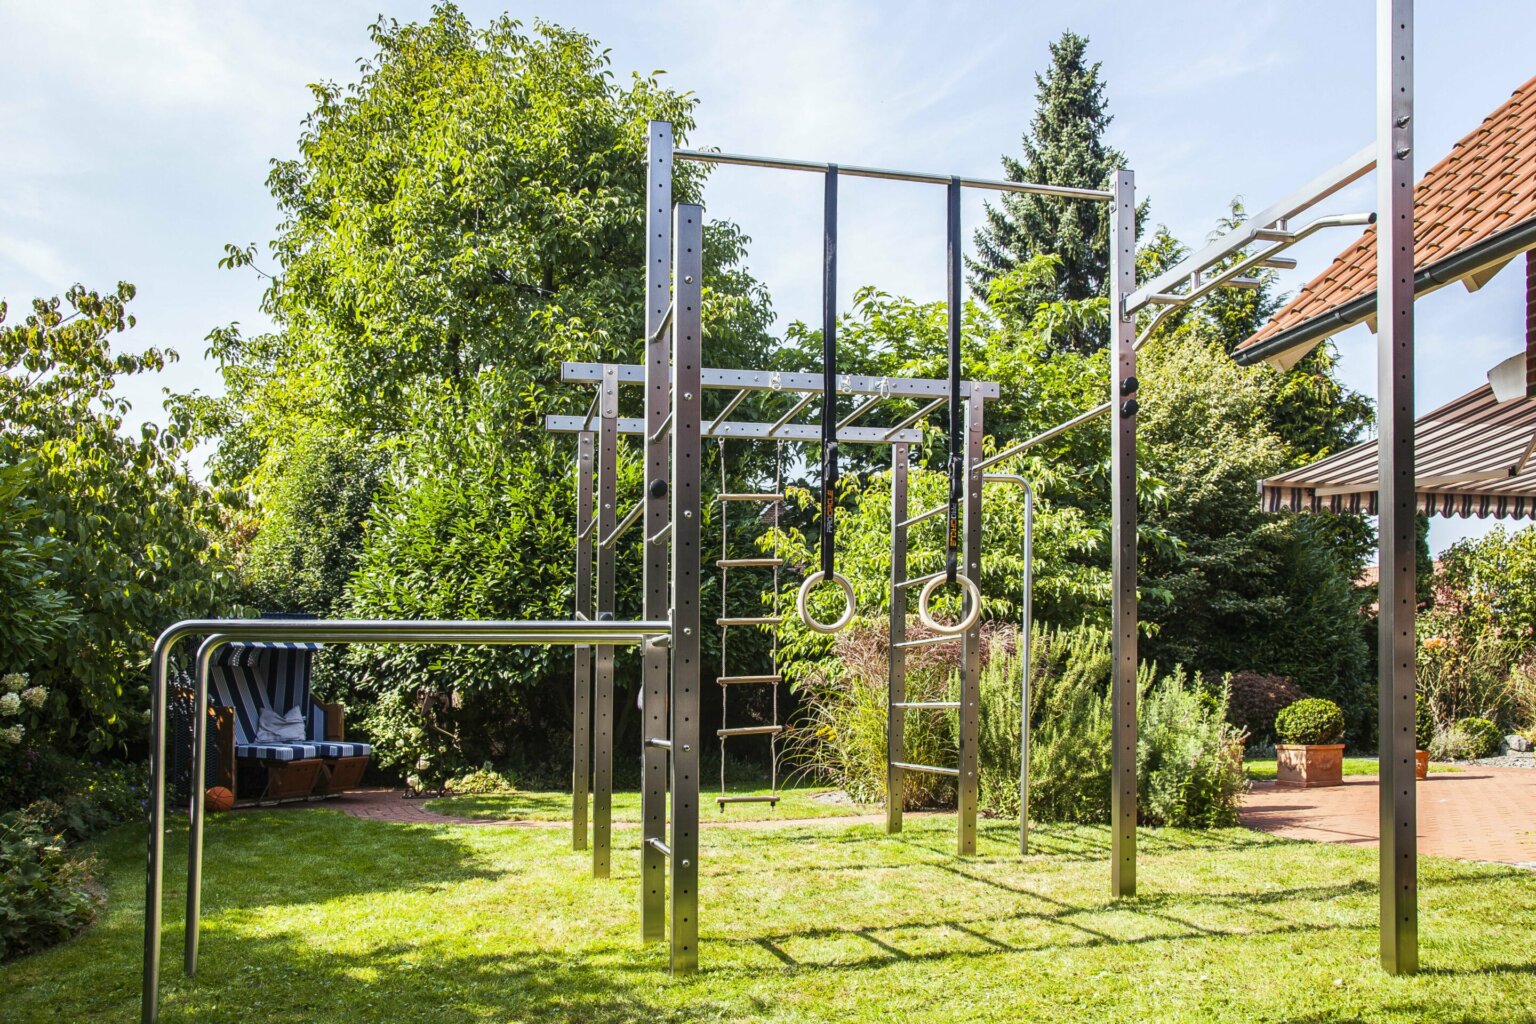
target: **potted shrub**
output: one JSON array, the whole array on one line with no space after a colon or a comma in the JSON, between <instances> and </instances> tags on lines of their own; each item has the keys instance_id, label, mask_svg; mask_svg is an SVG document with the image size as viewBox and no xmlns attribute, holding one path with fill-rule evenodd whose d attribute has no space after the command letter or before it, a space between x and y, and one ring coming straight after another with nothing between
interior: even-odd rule
<instances>
[{"instance_id":1,"label":"potted shrub","mask_svg":"<svg viewBox=\"0 0 1536 1024\"><path fill-rule=\"evenodd\" d=\"M1415 736L1416 740L1415 769L1416 779L1427 780L1429 763L1429 749L1434 739L1434 721L1432 711L1422 695L1416 695L1416 719Z\"/></svg>"},{"instance_id":2,"label":"potted shrub","mask_svg":"<svg viewBox=\"0 0 1536 1024\"><path fill-rule=\"evenodd\" d=\"M1275 720L1276 734L1282 742L1276 745L1277 765L1277 783L1282 786L1309 787L1341 785L1342 777L1344 719L1338 704L1325 699L1307 698L1290 704L1281 710Z\"/></svg>"}]
</instances>

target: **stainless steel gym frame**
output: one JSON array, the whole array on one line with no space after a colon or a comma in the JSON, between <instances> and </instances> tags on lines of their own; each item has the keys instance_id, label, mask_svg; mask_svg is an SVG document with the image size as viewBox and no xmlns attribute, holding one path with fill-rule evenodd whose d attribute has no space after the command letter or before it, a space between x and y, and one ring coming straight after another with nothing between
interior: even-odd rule
<instances>
[{"instance_id":1,"label":"stainless steel gym frame","mask_svg":"<svg viewBox=\"0 0 1536 1024\"><path fill-rule=\"evenodd\" d=\"M1380 957L1383 968L1391 974L1411 974L1418 970L1416 826L1414 763L1415 542L1413 371L1413 0L1377 0L1377 141L1122 298L1121 326L1129 326L1138 310L1161 306L1132 346L1133 353L1165 316L1222 286L1242 286L1244 273L1257 266L1294 267L1278 254L1313 232L1326 227L1376 224L1380 576L1379 611L1380 876ZM1377 173L1377 213L1322 216L1294 230L1289 221L1374 169ZM1246 252L1228 266L1220 264Z\"/></svg>"},{"instance_id":2,"label":"stainless steel gym frame","mask_svg":"<svg viewBox=\"0 0 1536 1024\"><path fill-rule=\"evenodd\" d=\"M820 424L791 422L821 396L823 383L818 374L706 368L700 374L700 389L732 392L721 412L701 423L701 438L820 443ZM904 490L911 447L923 439L917 424L946 400L949 383L944 380L841 375L837 392L861 400L837 421L837 443L892 446L894 489ZM617 446L601 445L597 466L583 456L596 424L618 436L650 436L645 419L617 416L618 403L607 404L606 389L643 384L644 372L641 366L588 363L564 363L562 381L598 384L599 394L586 415L550 415L545 426L551 433L573 433L578 439L576 470L578 510L591 504L595 485L600 492L605 462L617 457ZM965 683L961 701L942 706L961 708L960 763L974 762L979 738L980 630L978 626L959 634L942 635L912 644L961 641ZM979 467L984 404L1000 396L997 383L962 381L960 391L967 408L968 465ZM611 775L594 769L586 759L587 747L580 737L573 737L573 779L594 779L593 842L606 844L604 788L611 786ZM725 419L753 393L782 394L790 404L772 423ZM887 400L917 400L920 409L893 426L859 426L854 423ZM980 514L966 506L967 576L979 578ZM973 798L959 807L958 850L974 853L976 802ZM639 513L632 508L597 546L600 573L605 550L611 559L613 545ZM942 505L893 530L893 546L901 543L903 553L892 561L904 576L906 527L944 512ZM896 576L902 611L908 589L943 578L943 571L908 580ZM898 768L960 777L960 768L901 764ZM665 529L645 537L644 548L666 550L669 535ZM591 680L577 663L577 702L587 699ZM725 620L737 625L776 625L772 618ZM902 713L900 681L894 682L892 714ZM591 559L592 551L580 545L584 527L578 518L578 559ZM600 604L589 614L597 619L616 613L611 604ZM892 618L892 645L903 641L905 624L897 626ZM765 499L771 495L730 494L732 500ZM589 615L587 606L578 603L577 618ZM611 496L599 493L598 503L609 503ZM577 565L578 581L585 566ZM982 479L978 467L971 477ZM599 690L597 708L605 698Z\"/></svg>"},{"instance_id":3,"label":"stainless steel gym frame","mask_svg":"<svg viewBox=\"0 0 1536 1024\"><path fill-rule=\"evenodd\" d=\"M271 640L346 643L432 643L517 645L637 644L668 635L672 627L665 621L588 622L576 621L452 621L272 620L210 619L180 621L159 634L151 660L150 797L141 1011L142 1024L154 1024L158 1016L163 880L169 658L176 644L193 635L207 638L198 653L196 706L207 706L208 668L217 649L229 642ZM189 977L195 973L198 942L204 809L202 794L195 785L190 801L188 878L184 965ZM192 778L202 779L206 764L207 717L199 714L195 717Z\"/></svg>"}]
</instances>

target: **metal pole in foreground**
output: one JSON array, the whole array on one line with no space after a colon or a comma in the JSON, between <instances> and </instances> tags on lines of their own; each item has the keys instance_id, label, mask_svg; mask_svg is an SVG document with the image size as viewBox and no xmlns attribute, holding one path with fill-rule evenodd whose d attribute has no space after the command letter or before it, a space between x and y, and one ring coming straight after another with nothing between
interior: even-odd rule
<instances>
[{"instance_id":1,"label":"metal pole in foreground","mask_svg":"<svg viewBox=\"0 0 1536 1024\"><path fill-rule=\"evenodd\" d=\"M194 719L191 797L189 807L188 857L184 933L184 973L189 977L195 976L199 943L201 888L205 820L206 816L203 793L206 764L209 680L212 656L223 641L215 635L204 641L196 654L193 713Z\"/></svg>"},{"instance_id":2,"label":"metal pole in foreground","mask_svg":"<svg viewBox=\"0 0 1536 1024\"><path fill-rule=\"evenodd\" d=\"M1134 176L1130 170L1116 172L1110 216L1113 369L1109 388L1115 424L1111 432L1112 592L1112 683L1111 883L1114 896L1132 896L1136 892L1137 756L1137 658L1136 431L1137 391L1134 315L1125 312L1125 297L1135 290L1136 220Z\"/></svg>"},{"instance_id":3,"label":"metal pole in foreground","mask_svg":"<svg viewBox=\"0 0 1536 1024\"><path fill-rule=\"evenodd\" d=\"M601 621L614 617L616 541L612 536L616 525L616 508L618 386L615 366L605 366L598 397L600 415L597 458L596 559L596 618ZM614 647L600 644L596 650L593 710L593 805L592 809L593 877L609 878L611 863L611 819L614 713Z\"/></svg>"},{"instance_id":4,"label":"metal pole in foreground","mask_svg":"<svg viewBox=\"0 0 1536 1024\"><path fill-rule=\"evenodd\" d=\"M963 635L959 717L957 800L958 807L957 852L962 856L976 853L979 794L979 733L981 650L982 638L980 618ZM964 463L967 469L964 480L964 534L961 555L963 571L979 589L981 578L983 469L978 468L982 452L984 403L979 393L973 391L969 397L965 420Z\"/></svg>"},{"instance_id":5,"label":"metal pole in foreground","mask_svg":"<svg viewBox=\"0 0 1536 1024\"><path fill-rule=\"evenodd\" d=\"M672 452L672 668L670 719L672 804L670 852L672 873L671 968L675 975L696 971L698 926L699 730L701 659L700 527L701 505L702 231L702 206L680 203L675 210L674 231L673 403Z\"/></svg>"},{"instance_id":6,"label":"metal pole in foreground","mask_svg":"<svg viewBox=\"0 0 1536 1024\"><path fill-rule=\"evenodd\" d=\"M1412 0L1378 0L1378 174L1377 270L1379 471L1378 492L1379 532L1380 955L1383 967L1391 974L1412 974L1418 970L1415 776L1414 771L1415 725L1416 499L1414 456L1414 234Z\"/></svg>"},{"instance_id":7,"label":"metal pole in foreground","mask_svg":"<svg viewBox=\"0 0 1536 1024\"><path fill-rule=\"evenodd\" d=\"M660 331L671 302L672 211L671 190L673 137L670 123L650 122L648 139L646 229L646 261L645 436L644 517L643 614L659 620L668 615L668 539L663 535L671 516L668 489L670 439L659 435L669 413L671 344L670 332ZM644 742L642 746L642 785L641 902L642 942L660 941L666 934L664 887L667 869L664 855L649 842L665 838L667 809L667 750ZM642 738L668 738L668 649L648 644L642 650L641 710Z\"/></svg>"},{"instance_id":8,"label":"metal pole in foreground","mask_svg":"<svg viewBox=\"0 0 1536 1024\"><path fill-rule=\"evenodd\" d=\"M578 851L586 849L591 765L591 727L592 647L576 646L573 652L574 670L572 716L572 849ZM591 589L593 510L593 463L596 439L593 431L582 431L577 438L577 486L574 602L576 619L592 616Z\"/></svg>"},{"instance_id":9,"label":"metal pole in foreground","mask_svg":"<svg viewBox=\"0 0 1536 1024\"><path fill-rule=\"evenodd\" d=\"M887 749L886 830L888 834L900 833L903 824L904 772L898 765L906 760L904 745L905 707L898 706L906 701L905 678L905 650L901 645L906 638L906 616L908 588L905 584L907 572L907 536L908 482L910 467L910 444L899 442L892 445L891 522L891 584L888 629L888 730Z\"/></svg>"}]
</instances>

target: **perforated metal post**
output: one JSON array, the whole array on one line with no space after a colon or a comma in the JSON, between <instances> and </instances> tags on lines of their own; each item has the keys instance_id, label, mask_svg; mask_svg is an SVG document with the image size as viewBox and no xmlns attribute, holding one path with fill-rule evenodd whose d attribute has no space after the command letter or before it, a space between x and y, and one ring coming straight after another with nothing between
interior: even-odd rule
<instances>
[{"instance_id":1,"label":"perforated metal post","mask_svg":"<svg viewBox=\"0 0 1536 1024\"><path fill-rule=\"evenodd\" d=\"M599 414L596 511L596 619L613 619L615 594L615 542L612 537L617 521L616 509L618 382L616 368L606 365L598 396ZM593 874L595 878L609 878L611 863L611 818L614 710L614 647L600 644L596 650L593 714Z\"/></svg>"},{"instance_id":2,"label":"perforated metal post","mask_svg":"<svg viewBox=\"0 0 1536 1024\"><path fill-rule=\"evenodd\" d=\"M678 204L674 217L673 419L672 436L672 667L670 713L672 814L670 851L672 875L671 967L674 974L688 974L696 970L698 931L699 725L701 658L700 528L701 508L702 220L703 208L694 204Z\"/></svg>"},{"instance_id":3,"label":"perforated metal post","mask_svg":"<svg viewBox=\"0 0 1536 1024\"><path fill-rule=\"evenodd\" d=\"M1125 312L1125 297L1135 291L1136 221L1134 175L1130 170L1117 171L1110 214L1112 322L1113 370L1110 383L1111 415L1112 617L1112 745L1111 834L1112 892L1117 896L1132 896L1136 892L1137 750L1137 679L1136 408L1135 317Z\"/></svg>"},{"instance_id":4,"label":"perforated metal post","mask_svg":"<svg viewBox=\"0 0 1536 1024\"><path fill-rule=\"evenodd\" d=\"M1377 254L1379 531L1380 954L1383 967L1391 974L1411 974L1418 970L1415 771L1416 494L1414 456L1414 382L1413 55L1412 0L1378 0L1378 250Z\"/></svg>"},{"instance_id":5,"label":"perforated metal post","mask_svg":"<svg viewBox=\"0 0 1536 1024\"><path fill-rule=\"evenodd\" d=\"M671 124L652 121L649 126L647 167L646 256L645 432L643 617L660 620L668 616L669 439L660 435L669 411L671 336L663 329L671 299L671 185L673 138ZM667 750L649 742L642 744L642 795L641 894L642 942L660 941L666 934L664 889L667 870L664 855L649 842L665 838L667 806ZM668 650L656 644L643 647L641 719L644 738L667 738Z\"/></svg>"},{"instance_id":6,"label":"perforated metal post","mask_svg":"<svg viewBox=\"0 0 1536 1024\"><path fill-rule=\"evenodd\" d=\"M591 725L592 647L579 645L573 651L574 665L572 719L572 849L577 851L586 849L591 766ZM591 430L578 434L577 451L576 567L574 591L574 618L578 620L592 617L591 589L593 510L593 477L596 436Z\"/></svg>"},{"instance_id":7,"label":"perforated metal post","mask_svg":"<svg viewBox=\"0 0 1536 1024\"><path fill-rule=\"evenodd\" d=\"M959 716L958 767L958 854L967 855L976 853L976 822L979 799L979 721L981 654L981 622L980 618L964 634L962 645L962 666ZM965 464L966 468L963 518L964 526L962 556L962 570L979 588L981 581L982 520L981 513L984 472L979 466L982 455L984 399L973 391L968 397L965 424Z\"/></svg>"},{"instance_id":8,"label":"perforated metal post","mask_svg":"<svg viewBox=\"0 0 1536 1024\"><path fill-rule=\"evenodd\" d=\"M899 705L906 700L905 675L905 649L900 646L906 639L906 615L908 587L903 585L907 574L907 519L910 445L906 443L892 444L891 513L891 583L888 634L888 749L887 753L886 828L888 834L900 833L903 824L904 772L897 764L905 761L904 732L905 709Z\"/></svg>"}]
</instances>

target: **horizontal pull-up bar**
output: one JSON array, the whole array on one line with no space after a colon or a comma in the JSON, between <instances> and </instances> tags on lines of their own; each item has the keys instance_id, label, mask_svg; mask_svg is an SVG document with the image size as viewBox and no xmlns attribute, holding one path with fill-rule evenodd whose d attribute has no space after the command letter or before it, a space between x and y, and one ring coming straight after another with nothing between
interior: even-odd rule
<instances>
[{"instance_id":1,"label":"horizontal pull-up bar","mask_svg":"<svg viewBox=\"0 0 1536 1024\"><path fill-rule=\"evenodd\" d=\"M161 638L199 634L215 634L231 642L269 640L344 643L356 642L476 644L499 645L638 645L652 637L669 635L671 627L668 621L493 620L475 621L430 620L207 619L182 621L164 632Z\"/></svg>"},{"instance_id":2,"label":"horizontal pull-up bar","mask_svg":"<svg viewBox=\"0 0 1536 1024\"><path fill-rule=\"evenodd\" d=\"M972 469L982 470L1017 455L1030 448L1060 435L1109 411L1112 403L1104 403L1072 419L1023 441L976 463Z\"/></svg>"},{"instance_id":3,"label":"horizontal pull-up bar","mask_svg":"<svg viewBox=\"0 0 1536 1024\"><path fill-rule=\"evenodd\" d=\"M701 163L756 167L817 173L827 173L833 166L827 163L781 158L689 150L674 151L675 159ZM1111 201L1113 193L1103 190L958 176L961 187L993 191L1023 193L1099 201ZM841 164L836 164L837 174L842 175L948 186L956 176L927 172L919 172Z\"/></svg>"}]
</instances>

